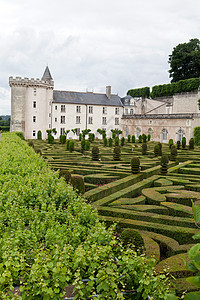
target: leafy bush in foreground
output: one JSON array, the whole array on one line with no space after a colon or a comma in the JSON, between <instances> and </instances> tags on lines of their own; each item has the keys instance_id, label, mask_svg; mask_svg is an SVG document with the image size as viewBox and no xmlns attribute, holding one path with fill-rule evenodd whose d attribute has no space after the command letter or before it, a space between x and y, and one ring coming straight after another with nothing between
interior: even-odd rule
<instances>
[{"instance_id":1,"label":"leafy bush in foreground","mask_svg":"<svg viewBox=\"0 0 200 300\"><path fill-rule=\"evenodd\" d=\"M164 276L156 277L153 272L154 260L148 259L144 256L139 256L131 249L124 250L113 234L113 227L106 230L105 225L99 222L97 212L72 190L71 186L66 187L66 183L61 177L59 180L59 174L50 170L42 158L35 153L33 149L13 133L2 134L0 145L0 175L1 179L0 210L0 299L62 299L65 295L65 289L69 284L73 284L76 290L75 299L86 299L93 294L100 294L102 299L124 299L120 287L137 290L137 297L144 299L149 295L153 295L155 299L164 299L167 289ZM92 280L86 286L82 281L84 277ZM14 288L19 292L19 296L11 294Z\"/></svg>"}]
</instances>

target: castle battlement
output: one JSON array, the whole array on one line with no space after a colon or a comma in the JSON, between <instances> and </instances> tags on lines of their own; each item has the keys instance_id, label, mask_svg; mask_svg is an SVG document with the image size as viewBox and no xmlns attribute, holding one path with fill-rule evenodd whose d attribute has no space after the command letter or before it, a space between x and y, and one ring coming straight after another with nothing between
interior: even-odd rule
<instances>
[{"instance_id":1,"label":"castle battlement","mask_svg":"<svg viewBox=\"0 0 200 300\"><path fill-rule=\"evenodd\" d=\"M9 78L9 83L10 87L15 86L33 87L37 87L54 88L54 81L52 80L41 80L38 78L35 79L33 78L30 79L26 77L23 78L18 76L14 78L12 76L10 77Z\"/></svg>"}]
</instances>

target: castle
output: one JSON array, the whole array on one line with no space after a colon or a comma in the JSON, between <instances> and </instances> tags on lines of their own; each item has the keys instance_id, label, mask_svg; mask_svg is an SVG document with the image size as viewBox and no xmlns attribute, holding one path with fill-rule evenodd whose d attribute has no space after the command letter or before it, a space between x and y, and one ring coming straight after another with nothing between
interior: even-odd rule
<instances>
[{"instance_id":1,"label":"castle","mask_svg":"<svg viewBox=\"0 0 200 300\"><path fill-rule=\"evenodd\" d=\"M105 94L89 92L78 92L54 90L54 82L49 69L47 66L41 80L32 78L10 77L9 82L11 89L11 131L22 131L26 139L36 139L39 129L42 133L42 138L46 140L47 136L46 130L56 128L57 132L55 138L58 138L65 130L78 128L76 136L70 131L67 138L77 138L82 129L90 129L97 137L101 137L97 132L98 127L107 131L107 137L111 136L111 129L121 129L125 137L133 134L138 138L142 133L150 134L152 140L166 143L171 137L174 141L181 140L184 135L188 141L193 135L194 127L200 126L200 112L198 104L198 100L200 97L200 91L179 94L169 97L153 99L132 98L131 96L126 96L122 98L115 94L111 94L111 87L107 85Z\"/></svg>"}]
</instances>

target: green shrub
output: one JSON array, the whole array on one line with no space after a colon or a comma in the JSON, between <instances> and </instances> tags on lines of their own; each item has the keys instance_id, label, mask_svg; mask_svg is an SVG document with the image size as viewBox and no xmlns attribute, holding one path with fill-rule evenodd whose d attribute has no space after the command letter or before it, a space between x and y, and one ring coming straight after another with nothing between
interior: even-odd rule
<instances>
[{"instance_id":1,"label":"green shrub","mask_svg":"<svg viewBox=\"0 0 200 300\"><path fill-rule=\"evenodd\" d=\"M113 139L111 138L110 137L108 143L109 147L112 147L113 143Z\"/></svg>"},{"instance_id":2,"label":"green shrub","mask_svg":"<svg viewBox=\"0 0 200 300\"><path fill-rule=\"evenodd\" d=\"M149 133L147 136L147 141L150 141L151 139L151 135Z\"/></svg>"},{"instance_id":3,"label":"green shrub","mask_svg":"<svg viewBox=\"0 0 200 300\"><path fill-rule=\"evenodd\" d=\"M96 146L95 145L92 149L92 160L95 161L99 161L99 148Z\"/></svg>"},{"instance_id":4,"label":"green shrub","mask_svg":"<svg viewBox=\"0 0 200 300\"><path fill-rule=\"evenodd\" d=\"M69 150L70 140L67 140L66 143L66 150Z\"/></svg>"},{"instance_id":5,"label":"green shrub","mask_svg":"<svg viewBox=\"0 0 200 300\"><path fill-rule=\"evenodd\" d=\"M136 140L135 135L132 135L132 139L131 137L132 141L132 143L135 143Z\"/></svg>"},{"instance_id":6,"label":"green shrub","mask_svg":"<svg viewBox=\"0 0 200 300\"><path fill-rule=\"evenodd\" d=\"M171 148L171 159L172 161L176 161L177 153L177 148L176 150L175 146Z\"/></svg>"},{"instance_id":7,"label":"green shrub","mask_svg":"<svg viewBox=\"0 0 200 300\"><path fill-rule=\"evenodd\" d=\"M121 152L120 146L115 146L113 150L113 160L115 161L119 161L120 160Z\"/></svg>"},{"instance_id":8,"label":"green shrub","mask_svg":"<svg viewBox=\"0 0 200 300\"><path fill-rule=\"evenodd\" d=\"M79 141L82 141L82 135L83 134L79 133Z\"/></svg>"},{"instance_id":9,"label":"green shrub","mask_svg":"<svg viewBox=\"0 0 200 300\"><path fill-rule=\"evenodd\" d=\"M184 136L182 139L182 149L185 149L186 147L186 138Z\"/></svg>"},{"instance_id":10,"label":"green shrub","mask_svg":"<svg viewBox=\"0 0 200 300\"><path fill-rule=\"evenodd\" d=\"M170 139L169 142L169 147L171 150L171 148L173 144L173 139Z\"/></svg>"},{"instance_id":11,"label":"green shrub","mask_svg":"<svg viewBox=\"0 0 200 300\"><path fill-rule=\"evenodd\" d=\"M42 133L40 129L37 133L37 139L41 140L42 138Z\"/></svg>"},{"instance_id":12,"label":"green shrub","mask_svg":"<svg viewBox=\"0 0 200 300\"><path fill-rule=\"evenodd\" d=\"M41 156L42 156L42 151L39 149L35 149L35 152Z\"/></svg>"},{"instance_id":13,"label":"green shrub","mask_svg":"<svg viewBox=\"0 0 200 300\"><path fill-rule=\"evenodd\" d=\"M140 253L143 249L144 247L144 242L142 236L135 230L130 228L125 228L121 234L120 238L124 246L126 246L130 244L135 246L135 250L138 251L139 249Z\"/></svg>"},{"instance_id":14,"label":"green shrub","mask_svg":"<svg viewBox=\"0 0 200 300\"><path fill-rule=\"evenodd\" d=\"M140 144L141 142L142 144L142 134L141 136L140 134L138 139L140 140L138 140Z\"/></svg>"},{"instance_id":15,"label":"green shrub","mask_svg":"<svg viewBox=\"0 0 200 300\"><path fill-rule=\"evenodd\" d=\"M114 141L115 141L114 145L115 143L115 146L119 146L119 138L120 137L116 136Z\"/></svg>"},{"instance_id":16,"label":"green shrub","mask_svg":"<svg viewBox=\"0 0 200 300\"><path fill-rule=\"evenodd\" d=\"M121 146L124 146L125 142L125 138L123 136L121 139Z\"/></svg>"},{"instance_id":17,"label":"green shrub","mask_svg":"<svg viewBox=\"0 0 200 300\"><path fill-rule=\"evenodd\" d=\"M147 141L147 136L144 134L142 134L142 139L143 143L146 143Z\"/></svg>"},{"instance_id":18,"label":"green shrub","mask_svg":"<svg viewBox=\"0 0 200 300\"><path fill-rule=\"evenodd\" d=\"M179 139L177 142L177 149L180 149L181 145L181 143Z\"/></svg>"},{"instance_id":19,"label":"green shrub","mask_svg":"<svg viewBox=\"0 0 200 300\"><path fill-rule=\"evenodd\" d=\"M159 147L159 154L157 155L161 156L162 154L162 145L159 141L158 145Z\"/></svg>"},{"instance_id":20,"label":"green shrub","mask_svg":"<svg viewBox=\"0 0 200 300\"><path fill-rule=\"evenodd\" d=\"M66 183L69 183L71 180L71 173L67 170L60 169L59 173L59 177L63 177L65 179Z\"/></svg>"},{"instance_id":21,"label":"green shrub","mask_svg":"<svg viewBox=\"0 0 200 300\"><path fill-rule=\"evenodd\" d=\"M142 154L145 155L147 154L147 145L148 144L144 143L142 145Z\"/></svg>"},{"instance_id":22,"label":"green shrub","mask_svg":"<svg viewBox=\"0 0 200 300\"><path fill-rule=\"evenodd\" d=\"M108 146L107 145L107 140L106 136L103 140L104 147Z\"/></svg>"},{"instance_id":23,"label":"green shrub","mask_svg":"<svg viewBox=\"0 0 200 300\"><path fill-rule=\"evenodd\" d=\"M88 138L90 142L93 142L95 139L95 134L93 133L89 133Z\"/></svg>"},{"instance_id":24,"label":"green shrub","mask_svg":"<svg viewBox=\"0 0 200 300\"><path fill-rule=\"evenodd\" d=\"M81 152L83 153L85 150L85 140L84 138L81 142Z\"/></svg>"},{"instance_id":25,"label":"green shrub","mask_svg":"<svg viewBox=\"0 0 200 300\"><path fill-rule=\"evenodd\" d=\"M85 147L86 151L89 151L90 149L90 141L85 141Z\"/></svg>"},{"instance_id":26,"label":"green shrub","mask_svg":"<svg viewBox=\"0 0 200 300\"><path fill-rule=\"evenodd\" d=\"M83 177L79 175L76 175L72 174L71 177L71 183L74 189L78 191L78 193L83 194L85 193L85 186Z\"/></svg>"},{"instance_id":27,"label":"green shrub","mask_svg":"<svg viewBox=\"0 0 200 300\"><path fill-rule=\"evenodd\" d=\"M194 138L191 138L189 141L189 149L192 150L194 149Z\"/></svg>"},{"instance_id":28,"label":"green shrub","mask_svg":"<svg viewBox=\"0 0 200 300\"><path fill-rule=\"evenodd\" d=\"M33 148L34 148L34 144L33 141L29 140L31 141L28 141L28 145Z\"/></svg>"},{"instance_id":29,"label":"green shrub","mask_svg":"<svg viewBox=\"0 0 200 300\"><path fill-rule=\"evenodd\" d=\"M23 140L25 140L23 132L15 132L15 134L21 138Z\"/></svg>"},{"instance_id":30,"label":"green shrub","mask_svg":"<svg viewBox=\"0 0 200 300\"><path fill-rule=\"evenodd\" d=\"M49 144L53 144L54 142L54 138L52 134L50 133L48 133L48 135L47 139Z\"/></svg>"},{"instance_id":31,"label":"green shrub","mask_svg":"<svg viewBox=\"0 0 200 300\"><path fill-rule=\"evenodd\" d=\"M74 142L75 141L71 140L69 142L69 151L72 152L74 151Z\"/></svg>"},{"instance_id":32,"label":"green shrub","mask_svg":"<svg viewBox=\"0 0 200 300\"><path fill-rule=\"evenodd\" d=\"M148 87L141 87L143 88L132 89L128 90L127 95L129 95L133 97L133 98L138 97L136 98L140 97L145 98L149 98L150 94L150 88Z\"/></svg>"},{"instance_id":33,"label":"green shrub","mask_svg":"<svg viewBox=\"0 0 200 300\"><path fill-rule=\"evenodd\" d=\"M65 144L66 142L66 135L60 135L59 139L61 144Z\"/></svg>"},{"instance_id":34,"label":"green shrub","mask_svg":"<svg viewBox=\"0 0 200 300\"><path fill-rule=\"evenodd\" d=\"M195 127L194 130L194 141L195 145L200 145L200 127Z\"/></svg>"},{"instance_id":35,"label":"green shrub","mask_svg":"<svg viewBox=\"0 0 200 300\"><path fill-rule=\"evenodd\" d=\"M165 175L166 174L167 174L168 165L169 161L168 155L162 155L161 160L161 174Z\"/></svg>"},{"instance_id":36,"label":"green shrub","mask_svg":"<svg viewBox=\"0 0 200 300\"><path fill-rule=\"evenodd\" d=\"M140 166L140 161L138 157L133 157L131 160L131 171L133 174L137 174L139 172Z\"/></svg>"},{"instance_id":37,"label":"green shrub","mask_svg":"<svg viewBox=\"0 0 200 300\"><path fill-rule=\"evenodd\" d=\"M155 156L159 156L160 150L160 148L158 144L154 146L154 152Z\"/></svg>"},{"instance_id":38,"label":"green shrub","mask_svg":"<svg viewBox=\"0 0 200 300\"><path fill-rule=\"evenodd\" d=\"M131 135L129 133L128 138L129 139L127 139L130 144L131 140Z\"/></svg>"}]
</instances>

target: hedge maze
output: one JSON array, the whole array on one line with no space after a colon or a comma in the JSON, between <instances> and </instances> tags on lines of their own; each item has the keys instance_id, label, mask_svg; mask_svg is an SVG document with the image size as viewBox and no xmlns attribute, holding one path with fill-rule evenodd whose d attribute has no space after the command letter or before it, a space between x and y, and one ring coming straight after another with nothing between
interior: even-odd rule
<instances>
[{"instance_id":1,"label":"hedge maze","mask_svg":"<svg viewBox=\"0 0 200 300\"><path fill-rule=\"evenodd\" d=\"M175 284L176 291L191 290L195 289L185 281L185 277L191 275L187 267L187 263L188 259L187 252L195 242L191 236L199 232L193 219L192 204L191 200L200 205L200 148L197 147L193 150L186 149L178 150L177 161L170 161L168 167L168 171L166 175L162 175L160 171L160 157L155 157L154 150L155 142L147 142L148 147L147 154L142 156L142 148L140 143L134 144L126 142L121 149L121 161L113 161L113 147L104 147L102 141L95 140L92 144L99 147L100 161L92 161L91 156L91 150L81 153L80 148L80 142L75 142L75 151L71 153L66 150L65 146L58 143L50 145L43 141L35 141L34 146L42 151L42 154L52 168L56 170L61 169L67 169L73 174L78 174L83 176L86 189L84 196L87 201L91 203L98 210L100 219L109 224L117 221L117 229L120 234L126 228L132 228L137 231L143 237L145 253L149 256L155 258L155 271L168 273L173 275L172 280ZM130 161L133 156L139 157L140 161L140 172L136 174L131 173ZM170 150L168 145L163 145L163 152L170 154Z\"/></svg>"}]
</instances>

